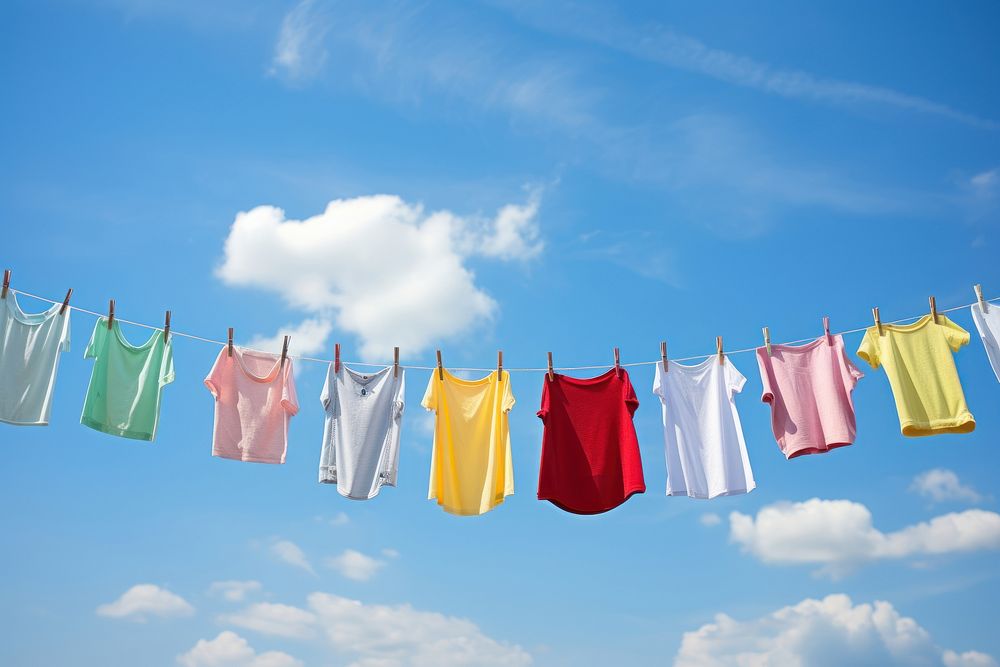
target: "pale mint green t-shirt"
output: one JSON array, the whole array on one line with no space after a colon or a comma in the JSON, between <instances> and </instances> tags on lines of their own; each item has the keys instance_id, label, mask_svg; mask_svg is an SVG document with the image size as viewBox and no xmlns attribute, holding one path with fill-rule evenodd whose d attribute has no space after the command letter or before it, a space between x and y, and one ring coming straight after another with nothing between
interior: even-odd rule
<instances>
[{"instance_id":1,"label":"pale mint green t-shirt","mask_svg":"<svg viewBox=\"0 0 1000 667\"><path fill-rule=\"evenodd\" d=\"M95 360L81 420L82 424L103 432L123 437L150 441L154 439L158 420L162 388L174 380L171 337L165 343L162 331L157 331L142 345L134 346L124 338L117 320L113 321L111 329L107 327L107 319L102 317L98 321L84 356Z\"/></svg>"}]
</instances>

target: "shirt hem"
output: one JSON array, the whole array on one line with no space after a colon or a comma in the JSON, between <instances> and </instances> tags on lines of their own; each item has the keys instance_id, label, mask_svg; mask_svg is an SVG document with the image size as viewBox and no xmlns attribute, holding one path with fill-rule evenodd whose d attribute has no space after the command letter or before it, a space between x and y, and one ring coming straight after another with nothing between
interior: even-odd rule
<instances>
[{"instance_id":1,"label":"shirt hem","mask_svg":"<svg viewBox=\"0 0 1000 667\"><path fill-rule=\"evenodd\" d=\"M506 498L514 493L505 491L503 495L495 497L492 505L484 510L480 509L474 510L464 510L450 506L433 497L428 499L436 501L438 505L447 513L457 516L479 516L487 513L504 503Z\"/></svg>"},{"instance_id":2,"label":"shirt hem","mask_svg":"<svg viewBox=\"0 0 1000 667\"><path fill-rule=\"evenodd\" d=\"M234 456L219 452L213 451L212 456L214 457L231 460L246 462L270 464L285 464L284 456L279 460L268 459L256 457Z\"/></svg>"},{"instance_id":3,"label":"shirt hem","mask_svg":"<svg viewBox=\"0 0 1000 667\"><path fill-rule=\"evenodd\" d=\"M706 494L694 493L684 490L676 490L668 488L666 491L666 496L686 496L695 499L702 499L706 500L718 497L739 495L748 493L756 488L756 484L752 484L745 488L726 489L715 492L710 492Z\"/></svg>"},{"instance_id":4,"label":"shirt hem","mask_svg":"<svg viewBox=\"0 0 1000 667\"><path fill-rule=\"evenodd\" d=\"M908 437L916 437L933 435L945 433L969 433L975 430L976 423L972 414L967 412L963 415L955 418L926 422L906 421L901 423L901 433Z\"/></svg>"},{"instance_id":5,"label":"shirt hem","mask_svg":"<svg viewBox=\"0 0 1000 667\"><path fill-rule=\"evenodd\" d=\"M0 422L5 423L10 425L21 426L45 426L49 425L49 420L33 421L17 421L0 417Z\"/></svg>"},{"instance_id":6,"label":"shirt hem","mask_svg":"<svg viewBox=\"0 0 1000 667\"><path fill-rule=\"evenodd\" d=\"M632 497L637 494L642 494L646 492L645 484L631 488L625 493L624 497L610 505L592 509L582 509L574 508L553 497L541 493L537 496L539 500L547 501L566 512L578 515L593 515L605 513L614 509L622 505Z\"/></svg>"},{"instance_id":7,"label":"shirt hem","mask_svg":"<svg viewBox=\"0 0 1000 667\"><path fill-rule=\"evenodd\" d=\"M141 431L132 431L111 426L86 417L81 417L80 423L92 429L111 435L131 439L145 441L153 441L155 434Z\"/></svg>"},{"instance_id":8,"label":"shirt hem","mask_svg":"<svg viewBox=\"0 0 1000 667\"><path fill-rule=\"evenodd\" d=\"M848 441L844 441L825 443L820 446L804 446L789 452L782 450L788 460L806 455L815 454L822 454L833 450L852 445L854 441Z\"/></svg>"}]
</instances>

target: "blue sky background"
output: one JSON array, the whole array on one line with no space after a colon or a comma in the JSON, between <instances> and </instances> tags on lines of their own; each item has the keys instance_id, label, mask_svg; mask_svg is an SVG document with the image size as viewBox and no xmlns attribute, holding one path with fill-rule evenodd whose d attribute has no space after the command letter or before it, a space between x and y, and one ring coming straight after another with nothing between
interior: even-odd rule
<instances>
[{"instance_id":1,"label":"blue sky background","mask_svg":"<svg viewBox=\"0 0 1000 667\"><path fill-rule=\"evenodd\" d=\"M544 366L546 350L559 366L610 363L618 345L625 363L658 357L658 341L667 339L672 357L710 353L721 333L729 350L757 345L764 324L775 342L818 335L828 314L836 331L868 324L877 304L885 321L921 314L933 293L941 308L970 303L973 283L1000 295L1000 9L993 3L656 4L101 1L8 3L0 57L0 264L14 269L13 287L59 299L72 286L75 306L102 311L114 297L122 318L158 325L168 307L176 330L222 339L229 325L244 343L312 318L320 321L320 334L292 336L293 354L309 343L328 358L335 340L345 344L345 359L372 358L373 337L416 335L419 348L402 350L403 364L431 365L436 346L451 366L491 366L500 347L508 366ZM62 358L50 427L0 429L0 663L14 665L462 665L727 664L729 651L757 651L770 663L996 665L1000 389L977 337L956 356L971 411L979 418L975 434L909 440L901 436L885 373L867 368L856 392L858 442L829 455L783 460L771 434L755 361L750 353L732 357L749 381L738 401L758 490L712 501L667 498L658 401L651 395L652 368L631 370L641 403L636 419L648 491L615 511L591 518L569 515L534 499L542 428L535 415L542 374L518 373L511 380L518 401L511 418L516 494L485 517L449 517L425 498L431 440L429 421L420 405L426 371L409 372L398 487L364 504L316 483L323 414L318 400L325 367L308 361L295 364L302 411L292 420L288 461L283 467L214 460L210 455L213 404L202 383L217 353L215 345L175 338L176 382L166 388L155 444L113 438L77 424L92 365L81 358L94 320L73 313L73 350ZM269 246L241 258L251 271L220 272L236 214L267 204L283 209L289 221L321 214L329 201L386 194L423 209L416 217L449 210L469 244L430 248L495 303L491 315L463 319L461 304L441 315L426 313L420 273L397 273L396 247L366 241L332 248L325 290L344 301L310 307L288 296L299 288L295 253ZM844 504L776 505L786 547L754 550L733 537L730 512L753 516L776 503L846 500ZM953 512L963 536L931 532L930 545L880 558L873 530L893 533ZM378 277L406 286L396 297L425 316L383 309L377 335L346 313L342 304L382 297ZM489 238L505 206L522 214L515 241L499 248ZM836 604L846 604L865 629L840 642ZM720 612L735 620L682 647L682 636L715 621ZM228 599L213 581L258 582ZM360 602L348 612L333 612L322 605L343 597ZM918 475L944 468L944 482L915 484ZM104 608L138 584L132 603ZM974 332L967 310L952 315ZM134 343L149 333L126 327Z\"/></svg>"}]
</instances>

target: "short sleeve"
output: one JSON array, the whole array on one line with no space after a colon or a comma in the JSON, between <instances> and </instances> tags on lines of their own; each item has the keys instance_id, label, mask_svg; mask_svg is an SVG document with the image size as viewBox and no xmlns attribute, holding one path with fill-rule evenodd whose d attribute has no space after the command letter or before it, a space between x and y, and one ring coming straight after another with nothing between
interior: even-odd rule
<instances>
[{"instance_id":1,"label":"short sleeve","mask_svg":"<svg viewBox=\"0 0 1000 667\"><path fill-rule=\"evenodd\" d=\"M662 363L657 363L654 367L654 375L652 389L652 393L660 398L664 398L662 385L663 379L662 375L663 371Z\"/></svg>"},{"instance_id":2,"label":"short sleeve","mask_svg":"<svg viewBox=\"0 0 1000 667\"><path fill-rule=\"evenodd\" d=\"M961 347L969 343L970 339L969 332L946 317L939 315L939 323L942 327L949 345L953 352L957 352Z\"/></svg>"},{"instance_id":3,"label":"short sleeve","mask_svg":"<svg viewBox=\"0 0 1000 667\"><path fill-rule=\"evenodd\" d=\"M849 389L853 389L859 379L865 376L849 358L844 347L842 337L838 336L841 355L842 374L844 378L845 384Z\"/></svg>"},{"instance_id":4,"label":"short sleeve","mask_svg":"<svg viewBox=\"0 0 1000 667\"><path fill-rule=\"evenodd\" d=\"M104 345L106 337L107 327L107 319L102 317L98 319L84 354L84 358L97 358L99 352Z\"/></svg>"},{"instance_id":5,"label":"short sleeve","mask_svg":"<svg viewBox=\"0 0 1000 667\"><path fill-rule=\"evenodd\" d=\"M860 346L857 351L857 355L875 369L879 368L880 364L878 333L871 329L867 329Z\"/></svg>"},{"instance_id":6,"label":"short sleeve","mask_svg":"<svg viewBox=\"0 0 1000 667\"><path fill-rule=\"evenodd\" d=\"M633 415L639 406L639 402L630 379L628 372L623 369L621 372L623 381L623 395L624 401L629 411L630 415Z\"/></svg>"},{"instance_id":7,"label":"short sleeve","mask_svg":"<svg viewBox=\"0 0 1000 667\"><path fill-rule=\"evenodd\" d=\"M731 396L741 392L746 382L746 378L726 356L724 370L725 368L727 386Z\"/></svg>"},{"instance_id":8,"label":"short sleeve","mask_svg":"<svg viewBox=\"0 0 1000 667\"><path fill-rule=\"evenodd\" d=\"M766 355L766 348L757 348L756 354L762 387L761 401L765 403L772 403L774 400L774 389L771 382L770 364Z\"/></svg>"},{"instance_id":9,"label":"short sleeve","mask_svg":"<svg viewBox=\"0 0 1000 667\"><path fill-rule=\"evenodd\" d=\"M503 388L502 408L503 412L508 413L514 406L516 401L512 389L509 372L503 371L501 378Z\"/></svg>"},{"instance_id":10,"label":"short sleeve","mask_svg":"<svg viewBox=\"0 0 1000 667\"><path fill-rule=\"evenodd\" d=\"M401 419L405 406L405 370L400 367L398 382L394 399L394 416L397 420Z\"/></svg>"},{"instance_id":11,"label":"short sleeve","mask_svg":"<svg viewBox=\"0 0 1000 667\"><path fill-rule=\"evenodd\" d=\"M543 422L547 419L550 409L550 394L549 387L552 381L550 381L547 372L543 377L543 384L540 403L540 407L536 414Z\"/></svg>"},{"instance_id":12,"label":"short sleeve","mask_svg":"<svg viewBox=\"0 0 1000 667\"><path fill-rule=\"evenodd\" d=\"M439 382L437 376L437 371L432 371L429 378L428 384L421 402L422 406L429 411L437 411L438 407L438 386Z\"/></svg>"},{"instance_id":13,"label":"short sleeve","mask_svg":"<svg viewBox=\"0 0 1000 667\"><path fill-rule=\"evenodd\" d=\"M320 400L324 410L328 411L335 394L336 390L335 384L336 380L334 372L334 365L332 362L328 367L328 372L321 391Z\"/></svg>"},{"instance_id":14,"label":"short sleeve","mask_svg":"<svg viewBox=\"0 0 1000 667\"><path fill-rule=\"evenodd\" d=\"M226 350L224 346L218 355L209 373L204 380L205 387L212 393L214 399L219 400L222 383L222 367L225 362L226 356Z\"/></svg>"},{"instance_id":15,"label":"short sleeve","mask_svg":"<svg viewBox=\"0 0 1000 667\"><path fill-rule=\"evenodd\" d=\"M168 341L164 345L164 349L161 364L160 380L159 381L160 386L164 386L173 382L175 378L172 348L172 343Z\"/></svg>"},{"instance_id":16,"label":"short sleeve","mask_svg":"<svg viewBox=\"0 0 1000 667\"><path fill-rule=\"evenodd\" d=\"M69 352L71 343L71 322L70 318L72 310L68 308L65 313L60 316L63 318L63 328L60 343L60 349L64 352Z\"/></svg>"},{"instance_id":17,"label":"short sleeve","mask_svg":"<svg viewBox=\"0 0 1000 667\"><path fill-rule=\"evenodd\" d=\"M288 414L292 416L296 415L299 410L293 370L292 361L289 357L285 362L284 377L282 389L282 405Z\"/></svg>"}]
</instances>

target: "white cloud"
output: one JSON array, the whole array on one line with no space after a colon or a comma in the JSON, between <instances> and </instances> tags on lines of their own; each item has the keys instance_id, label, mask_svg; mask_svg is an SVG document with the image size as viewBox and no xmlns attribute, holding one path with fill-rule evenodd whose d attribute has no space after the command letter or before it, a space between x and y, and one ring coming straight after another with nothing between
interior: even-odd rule
<instances>
[{"instance_id":1,"label":"white cloud","mask_svg":"<svg viewBox=\"0 0 1000 667\"><path fill-rule=\"evenodd\" d=\"M398 558L400 554L397 550L389 548L384 548L380 551L385 557L390 558Z\"/></svg>"},{"instance_id":2,"label":"white cloud","mask_svg":"<svg viewBox=\"0 0 1000 667\"><path fill-rule=\"evenodd\" d=\"M302 662L285 653L277 651L270 651L258 654L244 638L231 631L223 631L214 640L201 639L187 652L177 657L177 662L184 667L302 667Z\"/></svg>"},{"instance_id":3,"label":"white cloud","mask_svg":"<svg viewBox=\"0 0 1000 667\"><path fill-rule=\"evenodd\" d=\"M214 582L210 586L209 593L213 595L221 596L227 600L234 602L240 602L244 600L248 594L257 592L261 590L262 586L260 582L252 580L245 581L231 580Z\"/></svg>"},{"instance_id":4,"label":"white cloud","mask_svg":"<svg viewBox=\"0 0 1000 667\"><path fill-rule=\"evenodd\" d=\"M283 562L311 573L315 574L315 571L302 550L293 542L286 540L280 540L271 545L271 553Z\"/></svg>"},{"instance_id":5,"label":"white cloud","mask_svg":"<svg viewBox=\"0 0 1000 667\"><path fill-rule=\"evenodd\" d=\"M497 641L485 635L475 624L468 620L415 609L408 605L372 605L326 593L313 593L309 598L309 604L330 643L339 651L357 657L354 666L415 667L519 667L531 664L531 656L519 646Z\"/></svg>"},{"instance_id":6,"label":"white cloud","mask_svg":"<svg viewBox=\"0 0 1000 667\"><path fill-rule=\"evenodd\" d=\"M256 631L268 635L292 638L308 638L314 636L315 632L313 625L316 619L312 613L293 606L276 603L256 603L236 613L223 615L218 618L220 622Z\"/></svg>"},{"instance_id":7,"label":"white cloud","mask_svg":"<svg viewBox=\"0 0 1000 667\"><path fill-rule=\"evenodd\" d=\"M865 505L847 500L823 500L814 498L800 503L778 503L764 507L753 517L737 512L730 513L730 539L748 553L769 564L821 564L820 573L835 576L843 575L863 564L877 560L948 554L1000 548L1000 515L982 510L972 510L944 515L886 534L873 527L871 513Z\"/></svg>"},{"instance_id":8,"label":"white cloud","mask_svg":"<svg viewBox=\"0 0 1000 667\"><path fill-rule=\"evenodd\" d=\"M972 503L980 503L984 498L971 487L961 483L956 473L947 469L936 468L924 472L916 476L910 486L910 490L928 498L935 502L958 501L964 501Z\"/></svg>"},{"instance_id":9,"label":"white cloud","mask_svg":"<svg viewBox=\"0 0 1000 667\"><path fill-rule=\"evenodd\" d=\"M337 556L329 558L326 562L329 567L336 570L344 577L357 581L368 581L384 566L385 562L369 556L352 549L347 549Z\"/></svg>"},{"instance_id":10,"label":"white cloud","mask_svg":"<svg viewBox=\"0 0 1000 667\"><path fill-rule=\"evenodd\" d=\"M703 513L699 518L699 522L704 526L710 527L715 526L721 523L722 519L718 514L709 512L710 513Z\"/></svg>"},{"instance_id":11,"label":"white cloud","mask_svg":"<svg viewBox=\"0 0 1000 667\"><path fill-rule=\"evenodd\" d=\"M336 527L342 526L346 525L350 523L350 517L344 512L338 512L337 514L328 520L329 525Z\"/></svg>"},{"instance_id":12,"label":"white cloud","mask_svg":"<svg viewBox=\"0 0 1000 667\"><path fill-rule=\"evenodd\" d=\"M977 174L970 179L970 183L976 190L990 192L1000 183L1000 168L995 168L990 170Z\"/></svg>"},{"instance_id":13,"label":"white cloud","mask_svg":"<svg viewBox=\"0 0 1000 667\"><path fill-rule=\"evenodd\" d=\"M254 336L246 345L252 349L280 355L283 344L283 336L290 335L289 350L290 355L311 355L324 351L326 341L333 328L332 322L325 318L308 318L297 324L288 324L281 328L272 336Z\"/></svg>"},{"instance_id":14,"label":"white cloud","mask_svg":"<svg viewBox=\"0 0 1000 667\"><path fill-rule=\"evenodd\" d=\"M324 43L325 38L331 26L330 18L315 0L302 0L284 17L274 50L270 74L282 75L291 80L302 80L312 78L321 72L327 58L327 53Z\"/></svg>"},{"instance_id":15,"label":"white cloud","mask_svg":"<svg viewBox=\"0 0 1000 667\"><path fill-rule=\"evenodd\" d=\"M98 606L95 612L99 615L114 618L123 618L143 622L150 616L168 617L173 616L187 616L193 614L195 610L186 600L168 590L152 584L138 584L128 590L113 602Z\"/></svg>"},{"instance_id":16,"label":"white cloud","mask_svg":"<svg viewBox=\"0 0 1000 667\"><path fill-rule=\"evenodd\" d=\"M996 665L992 658L976 651L959 655L949 650L944 651L934 643L929 633L913 619L903 616L888 601L854 605L848 595L828 595L822 600L808 599L756 619L740 621L719 613L714 621L684 635L673 667L722 667L726 665L739 665L749 667L833 667L843 665L944 665L948 667L971 667L975 665Z\"/></svg>"},{"instance_id":17,"label":"white cloud","mask_svg":"<svg viewBox=\"0 0 1000 667\"><path fill-rule=\"evenodd\" d=\"M526 204L504 206L493 219L462 217L445 210L427 213L420 207L388 194L331 201L322 214L301 221L286 219L283 210L265 205L237 215L225 244L224 259L217 273L228 285L257 287L278 292L290 305L314 316L310 330L325 339L330 322L362 339L361 355L386 358L395 344L414 354L447 337L455 336L491 319L498 304L478 286L465 261L476 255L506 260L535 258L542 248L536 221L540 195L533 193Z\"/></svg>"}]
</instances>

